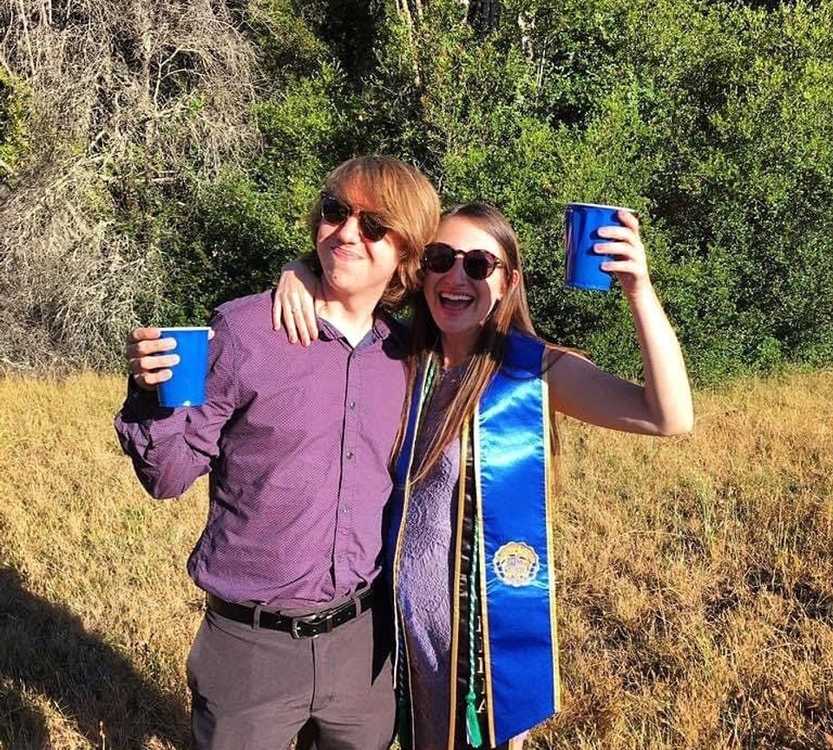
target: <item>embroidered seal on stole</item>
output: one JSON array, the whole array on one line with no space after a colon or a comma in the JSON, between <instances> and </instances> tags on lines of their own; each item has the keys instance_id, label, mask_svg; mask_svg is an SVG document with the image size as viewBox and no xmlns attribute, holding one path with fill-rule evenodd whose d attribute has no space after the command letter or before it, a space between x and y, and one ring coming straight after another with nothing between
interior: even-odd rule
<instances>
[{"instance_id":1,"label":"embroidered seal on stole","mask_svg":"<svg viewBox=\"0 0 833 750\"><path fill-rule=\"evenodd\" d=\"M493 569L498 579L507 586L520 587L531 585L535 580L540 568L539 557L535 549L526 543L514 541L503 545L498 549L493 558Z\"/></svg>"}]
</instances>

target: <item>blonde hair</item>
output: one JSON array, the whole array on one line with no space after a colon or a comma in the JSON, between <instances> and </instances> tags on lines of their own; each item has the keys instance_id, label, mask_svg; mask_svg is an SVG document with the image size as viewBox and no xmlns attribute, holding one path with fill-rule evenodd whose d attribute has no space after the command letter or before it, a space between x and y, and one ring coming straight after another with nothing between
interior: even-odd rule
<instances>
[{"instance_id":1,"label":"blonde hair","mask_svg":"<svg viewBox=\"0 0 833 750\"><path fill-rule=\"evenodd\" d=\"M408 303L420 284L420 264L423 248L436 234L440 217L440 202L436 191L428 179L415 167L392 157L375 155L353 158L341 164L328 175L324 184L324 193L329 193L349 202L350 196L358 196L369 204L385 225L395 232L402 240L400 263L378 304L386 310L396 310ZM308 224L315 245L321 220L321 194L309 209Z\"/></svg>"},{"instance_id":2,"label":"blonde hair","mask_svg":"<svg viewBox=\"0 0 833 750\"><path fill-rule=\"evenodd\" d=\"M441 457L446 446L460 435L463 422L474 414L478 401L494 375L502 365L505 352L506 339L511 329L537 338L531 318L527 299L520 251L517 237L505 216L495 206L477 202L457 206L443 213L441 221L456 217L469 221L492 236L504 251L506 266L495 271L505 273L507 278L507 292L496 304L484 325L460 386L446 412L439 430L415 472L412 481L416 483L425 478ZM419 295L415 302L409 372L408 403L414 397L418 372L430 358L440 355L440 332L431 315L423 295ZM553 454L557 454L557 434L553 420L552 444ZM510 284L514 271L518 271L517 284ZM405 415L411 406L407 403Z\"/></svg>"}]
</instances>

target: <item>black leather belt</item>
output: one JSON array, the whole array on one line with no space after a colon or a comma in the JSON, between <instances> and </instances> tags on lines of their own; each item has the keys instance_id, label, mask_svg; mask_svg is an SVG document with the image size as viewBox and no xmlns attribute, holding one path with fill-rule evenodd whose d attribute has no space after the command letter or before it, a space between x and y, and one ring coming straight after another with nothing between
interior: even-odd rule
<instances>
[{"instance_id":1,"label":"black leather belt","mask_svg":"<svg viewBox=\"0 0 833 750\"><path fill-rule=\"evenodd\" d=\"M379 586L374 586L363 591L352 599L339 606L304 616L294 617L264 610L258 607L228 602L208 592L206 599L208 608L226 618L249 625L253 627L289 632L294 639L313 637L330 632L336 628L354 619L360 614L372 607L377 600Z\"/></svg>"}]
</instances>

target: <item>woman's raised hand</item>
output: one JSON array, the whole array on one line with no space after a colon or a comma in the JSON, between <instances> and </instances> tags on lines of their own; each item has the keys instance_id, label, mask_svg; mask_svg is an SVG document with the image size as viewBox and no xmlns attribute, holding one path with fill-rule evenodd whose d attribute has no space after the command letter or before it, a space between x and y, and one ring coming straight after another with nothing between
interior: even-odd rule
<instances>
[{"instance_id":1,"label":"woman's raised hand","mask_svg":"<svg viewBox=\"0 0 833 750\"><path fill-rule=\"evenodd\" d=\"M315 300L320 294L320 283L314 273L301 261L292 261L284 266L274 294L272 316L274 330L280 330L282 320L290 343L296 343L300 340L303 345L307 346L318 337L315 307Z\"/></svg>"},{"instance_id":2,"label":"woman's raised hand","mask_svg":"<svg viewBox=\"0 0 833 750\"><path fill-rule=\"evenodd\" d=\"M579 356L571 354L560 357L548 372L552 408L575 418L603 427L654 435L672 435L688 433L692 428L694 420L691 394L685 364L675 332L670 324L649 278L645 251L639 235L639 222L631 212L619 211L617 216L624 226L599 228L599 235L609 241L594 245L595 252L613 256L602 264L602 269L614 273L622 286L632 313L643 361L644 386L638 386L601 370Z\"/></svg>"},{"instance_id":3,"label":"woman's raised hand","mask_svg":"<svg viewBox=\"0 0 833 750\"><path fill-rule=\"evenodd\" d=\"M648 271L646 253L640 237L639 221L632 212L620 210L616 216L625 226L602 227L598 231L599 236L613 241L594 244L594 252L614 256L602 264L600 269L613 273L617 278L625 294L632 297L652 288Z\"/></svg>"}]
</instances>

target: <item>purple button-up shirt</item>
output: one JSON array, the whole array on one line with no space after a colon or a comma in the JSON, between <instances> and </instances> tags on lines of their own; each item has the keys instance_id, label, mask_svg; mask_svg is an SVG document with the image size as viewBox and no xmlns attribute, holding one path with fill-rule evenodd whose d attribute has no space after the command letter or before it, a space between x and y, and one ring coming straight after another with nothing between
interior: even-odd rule
<instances>
[{"instance_id":1,"label":"purple button-up shirt","mask_svg":"<svg viewBox=\"0 0 833 750\"><path fill-rule=\"evenodd\" d=\"M157 406L156 395L132 387L115 424L122 447L132 460L139 479L152 497L178 497L201 475L210 471L210 509L207 524L188 561L188 572L199 587L231 602L255 602L281 609L315 609L341 599L373 581L380 571L384 510L392 485L389 469L390 452L399 425L406 384L402 336L381 318L355 350L332 325L320 320L320 337L307 349L289 343L285 334L271 328L271 296L268 292L235 300L219 307L211 321L213 332L204 406L167 410Z\"/></svg>"}]
</instances>

